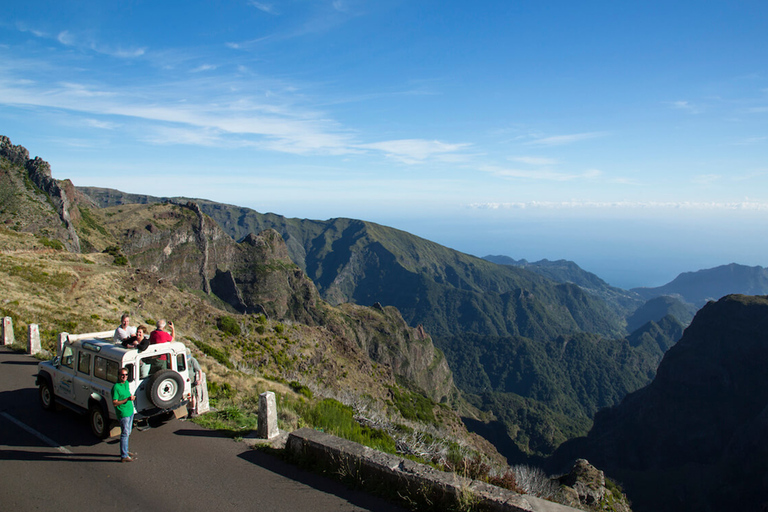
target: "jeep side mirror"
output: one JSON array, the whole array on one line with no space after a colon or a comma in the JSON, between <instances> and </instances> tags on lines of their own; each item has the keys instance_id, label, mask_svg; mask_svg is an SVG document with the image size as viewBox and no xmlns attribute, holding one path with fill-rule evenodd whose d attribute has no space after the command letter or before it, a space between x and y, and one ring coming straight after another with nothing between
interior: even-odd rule
<instances>
[{"instance_id":1,"label":"jeep side mirror","mask_svg":"<svg viewBox=\"0 0 768 512\"><path fill-rule=\"evenodd\" d=\"M60 363L60 358L59 356L55 356L52 361L53 366L58 367L59 367Z\"/></svg>"}]
</instances>

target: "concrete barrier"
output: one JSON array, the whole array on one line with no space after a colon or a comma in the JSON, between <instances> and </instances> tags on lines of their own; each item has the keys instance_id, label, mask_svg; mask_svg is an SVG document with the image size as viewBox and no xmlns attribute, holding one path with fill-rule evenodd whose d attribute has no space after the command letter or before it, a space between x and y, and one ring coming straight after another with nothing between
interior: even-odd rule
<instances>
[{"instance_id":1,"label":"concrete barrier","mask_svg":"<svg viewBox=\"0 0 768 512\"><path fill-rule=\"evenodd\" d=\"M259 399L258 421L257 434L259 438L271 440L279 435L277 416L275 392L268 391L260 394Z\"/></svg>"},{"instance_id":2,"label":"concrete barrier","mask_svg":"<svg viewBox=\"0 0 768 512\"><path fill-rule=\"evenodd\" d=\"M27 347L27 354L34 355L39 353L42 351L41 346L39 328L38 324L29 324L28 338Z\"/></svg>"},{"instance_id":3,"label":"concrete barrier","mask_svg":"<svg viewBox=\"0 0 768 512\"><path fill-rule=\"evenodd\" d=\"M307 428L303 428L289 434L286 449L300 460L307 460L340 477L350 478L363 487L376 492L400 497L412 503L418 503L432 510L456 509L458 505L472 505L491 512L575 512L575 509L527 495L523 495L482 482L465 478L453 473L442 472L431 467L369 448L353 442Z\"/></svg>"},{"instance_id":4,"label":"concrete barrier","mask_svg":"<svg viewBox=\"0 0 768 512\"><path fill-rule=\"evenodd\" d=\"M13 328L12 317L3 317L2 322L2 337L0 340L0 345L11 345L15 343L15 338Z\"/></svg>"}]
</instances>

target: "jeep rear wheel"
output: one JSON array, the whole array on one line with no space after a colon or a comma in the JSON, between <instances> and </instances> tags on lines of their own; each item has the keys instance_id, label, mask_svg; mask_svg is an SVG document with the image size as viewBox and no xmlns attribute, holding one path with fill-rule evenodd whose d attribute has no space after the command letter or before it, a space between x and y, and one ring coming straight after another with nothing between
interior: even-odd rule
<instances>
[{"instance_id":1,"label":"jeep rear wheel","mask_svg":"<svg viewBox=\"0 0 768 512\"><path fill-rule=\"evenodd\" d=\"M184 389L184 381L181 375L172 370L163 370L153 375L149 384L148 390L148 398L155 406L161 409L168 409L173 407L181 402Z\"/></svg>"},{"instance_id":2,"label":"jeep rear wheel","mask_svg":"<svg viewBox=\"0 0 768 512\"><path fill-rule=\"evenodd\" d=\"M43 380L39 386L39 396L41 404L44 410L48 410L49 411L55 409L55 404L54 395L50 384L47 380Z\"/></svg>"},{"instance_id":3,"label":"jeep rear wheel","mask_svg":"<svg viewBox=\"0 0 768 512\"><path fill-rule=\"evenodd\" d=\"M108 437L110 432L108 415L107 417L105 410L100 405L92 404L89 410L89 421L92 432L97 438L104 439Z\"/></svg>"}]
</instances>

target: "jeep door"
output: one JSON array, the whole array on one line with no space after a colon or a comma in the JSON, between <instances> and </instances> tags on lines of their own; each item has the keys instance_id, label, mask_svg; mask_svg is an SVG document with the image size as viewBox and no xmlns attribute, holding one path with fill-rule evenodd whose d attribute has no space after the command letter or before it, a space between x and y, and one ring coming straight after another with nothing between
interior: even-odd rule
<instances>
[{"instance_id":1,"label":"jeep door","mask_svg":"<svg viewBox=\"0 0 768 512\"><path fill-rule=\"evenodd\" d=\"M74 403L83 408L88 408L89 404L89 398L91 394L91 373L92 353L83 350L77 351L77 367L74 376L73 395Z\"/></svg>"},{"instance_id":2,"label":"jeep door","mask_svg":"<svg viewBox=\"0 0 768 512\"><path fill-rule=\"evenodd\" d=\"M76 373L77 351L70 345L65 345L63 349L59 364L57 370L58 375L54 379L54 392L56 396L71 402L75 402L75 385L74 378Z\"/></svg>"}]
</instances>

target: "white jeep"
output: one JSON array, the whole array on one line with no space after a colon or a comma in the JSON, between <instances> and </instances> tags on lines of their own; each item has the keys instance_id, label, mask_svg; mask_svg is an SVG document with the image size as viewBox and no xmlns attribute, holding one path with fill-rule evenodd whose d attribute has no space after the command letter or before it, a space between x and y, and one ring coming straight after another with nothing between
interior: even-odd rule
<instances>
[{"instance_id":1,"label":"white jeep","mask_svg":"<svg viewBox=\"0 0 768 512\"><path fill-rule=\"evenodd\" d=\"M44 409L51 410L58 404L88 415L93 433L100 438L108 437L113 423L116 419L111 393L113 385L118 381L118 373L121 368L127 368L129 375L128 380L131 392L135 397L136 419L141 419L176 410L186 405L191 395L191 383L187 368L186 347L182 342L172 342L150 345L142 352L134 348L126 348L111 341L113 331L79 335L63 335L66 339L60 347L59 355L50 361L39 363L36 378L41 404Z\"/></svg>"}]
</instances>

